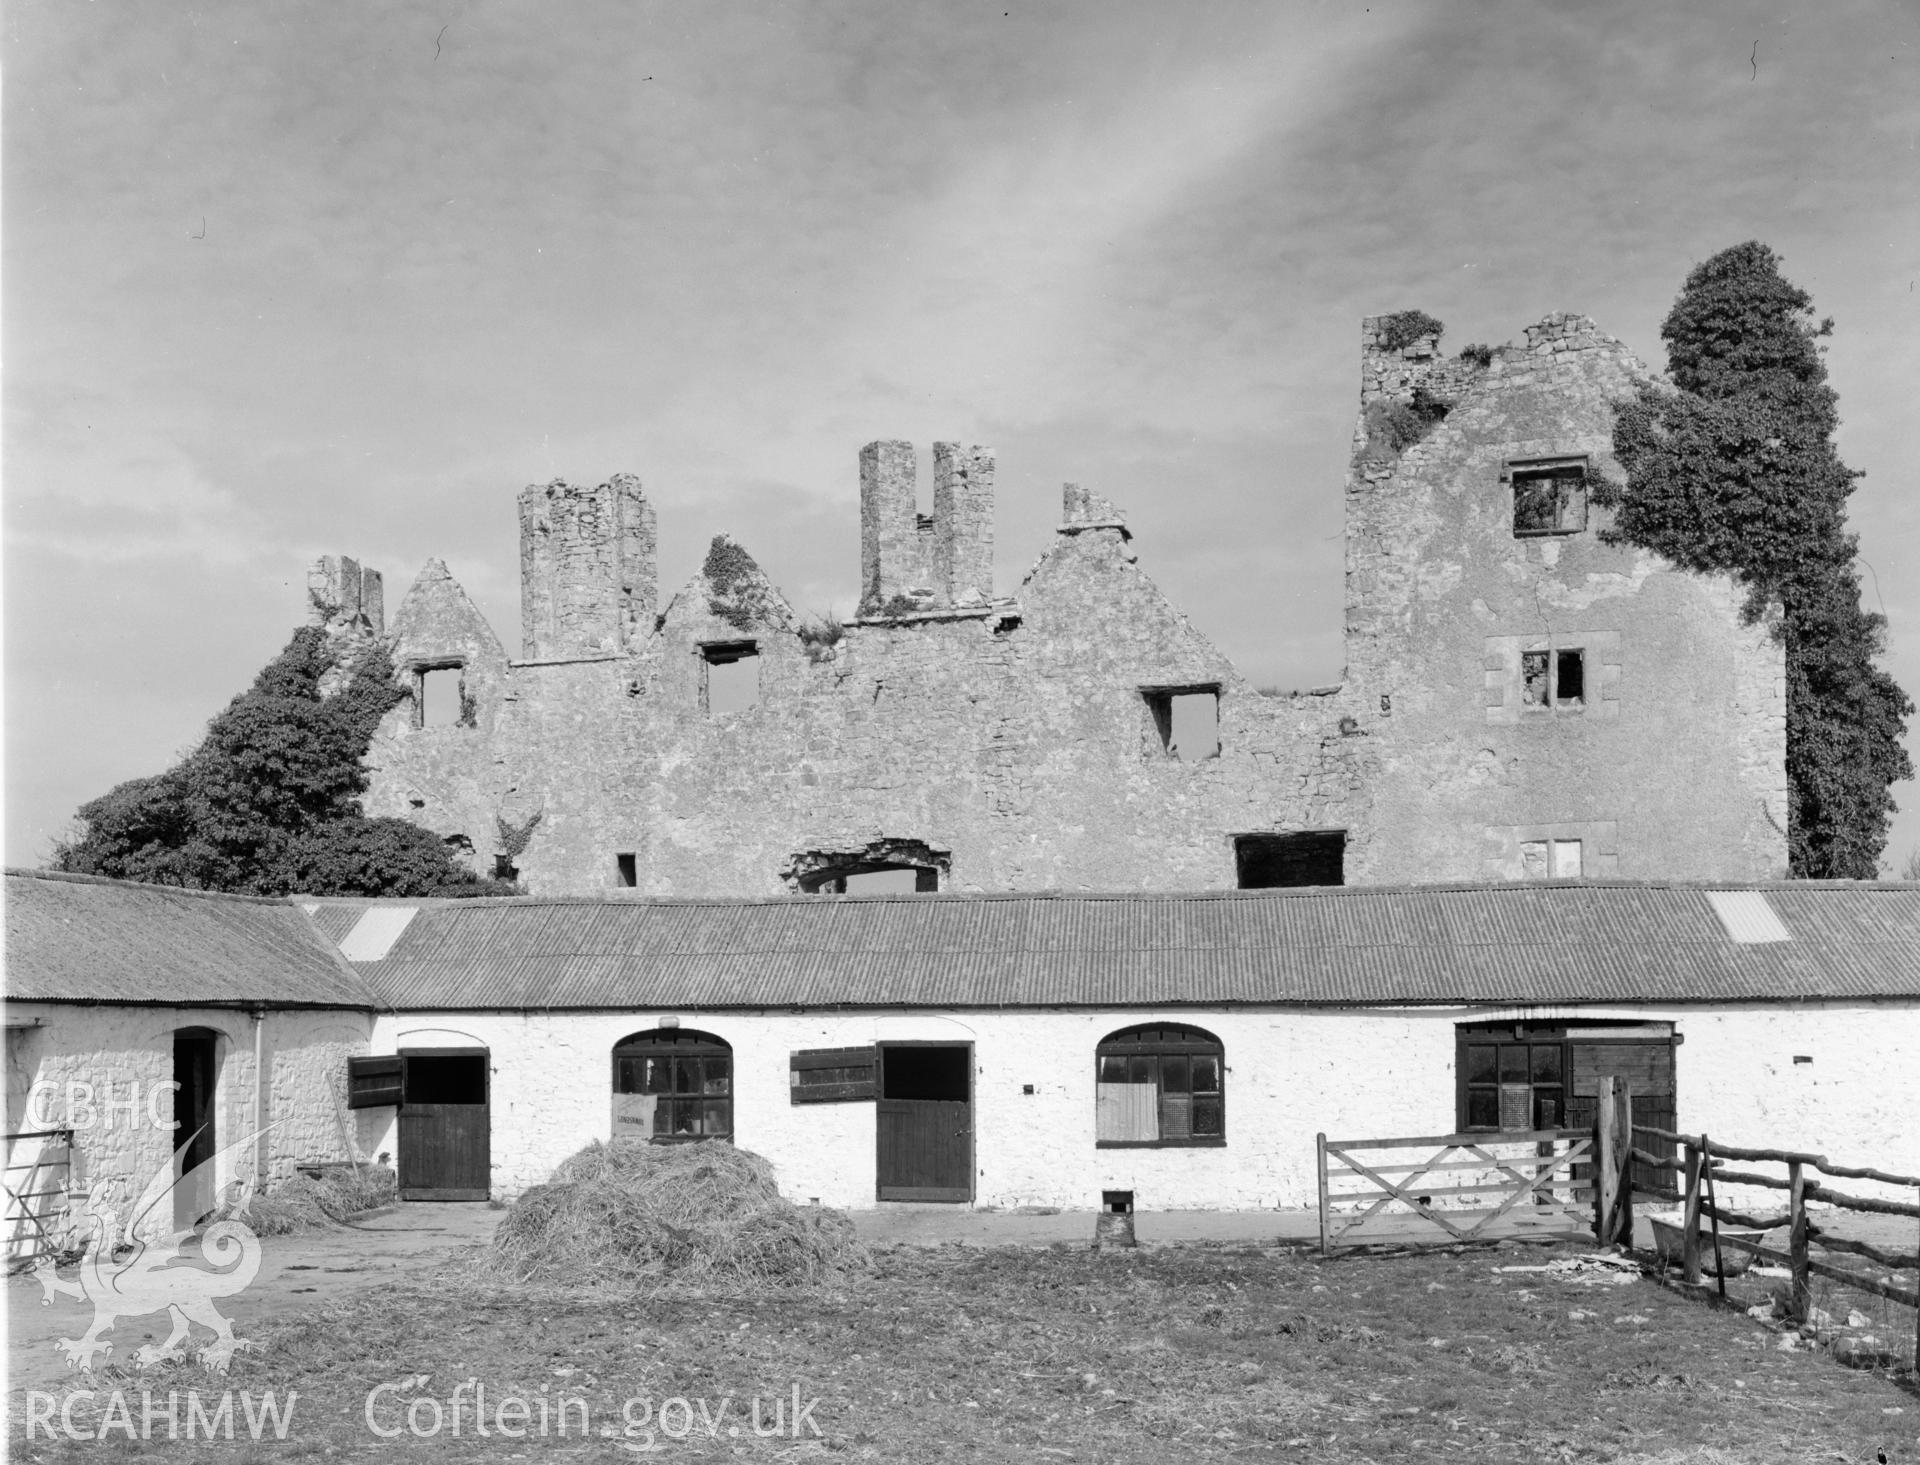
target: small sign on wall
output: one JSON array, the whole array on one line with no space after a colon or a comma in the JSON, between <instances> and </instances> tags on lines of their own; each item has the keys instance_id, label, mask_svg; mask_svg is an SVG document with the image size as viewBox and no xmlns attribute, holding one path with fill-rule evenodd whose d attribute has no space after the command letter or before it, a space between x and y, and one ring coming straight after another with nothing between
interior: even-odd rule
<instances>
[{"instance_id":1,"label":"small sign on wall","mask_svg":"<svg viewBox=\"0 0 1920 1465\"><path fill-rule=\"evenodd\" d=\"M1532 1085L1524 1083L1502 1083L1500 1087L1500 1129L1507 1131L1526 1131L1532 1129Z\"/></svg>"},{"instance_id":2,"label":"small sign on wall","mask_svg":"<svg viewBox=\"0 0 1920 1465\"><path fill-rule=\"evenodd\" d=\"M615 1093L612 1097L612 1134L615 1139L623 1137L650 1141L655 1133L655 1115L658 1096L651 1094L635 1094Z\"/></svg>"}]
</instances>

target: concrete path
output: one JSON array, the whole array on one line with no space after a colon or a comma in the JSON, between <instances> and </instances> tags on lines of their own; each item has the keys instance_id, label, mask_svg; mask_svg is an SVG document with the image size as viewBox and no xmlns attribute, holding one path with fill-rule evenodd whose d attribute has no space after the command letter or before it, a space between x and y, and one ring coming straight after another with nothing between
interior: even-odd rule
<instances>
[{"instance_id":1,"label":"concrete path","mask_svg":"<svg viewBox=\"0 0 1920 1465\"><path fill-rule=\"evenodd\" d=\"M486 1241L505 1213L481 1204L408 1203L348 1226L262 1239L261 1269L243 1293L215 1302L243 1339L252 1321L296 1308L313 1299L337 1297L390 1282L398 1276L437 1264L458 1248ZM79 1338L93 1320L91 1303L62 1295L43 1306L43 1288L29 1272L7 1280L7 1389L54 1387L73 1378L56 1346L60 1338ZM124 1318L106 1337L115 1346L107 1361L126 1362L136 1347L165 1339L172 1327L167 1313ZM208 1335L196 1328L196 1346L203 1346Z\"/></svg>"}]
</instances>

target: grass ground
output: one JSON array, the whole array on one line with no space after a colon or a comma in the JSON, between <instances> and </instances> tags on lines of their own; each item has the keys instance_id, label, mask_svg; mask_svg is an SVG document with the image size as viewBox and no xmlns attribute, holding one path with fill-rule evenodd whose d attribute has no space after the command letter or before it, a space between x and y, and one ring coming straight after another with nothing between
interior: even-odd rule
<instances>
[{"instance_id":1,"label":"grass ground","mask_svg":"<svg viewBox=\"0 0 1920 1465\"><path fill-rule=\"evenodd\" d=\"M14 1458L29 1460L375 1459L418 1454L452 1461L689 1458L1163 1462L1171 1460L1396 1461L1847 1462L1920 1462L1920 1397L1909 1377L1853 1372L1815 1354L1776 1351L1777 1338L1740 1314L1681 1297L1646 1280L1592 1288L1502 1266L1535 1266L1557 1254L1532 1247L1334 1260L1274 1250L1194 1246L1122 1253L1064 1249L883 1251L875 1276L825 1290L625 1299L480 1288L458 1263L418 1283L314 1306L253 1328L254 1344L220 1381L191 1366L124 1378L137 1431L141 1388L300 1392L285 1442L186 1442L149 1442L24 1440L17 1396L9 1436ZM454 1386L472 1377L485 1384L490 1416L510 1397L530 1401L530 1437L476 1439L469 1389L458 1439L446 1421ZM780 1438L756 1438L747 1402L753 1398L786 1401ZM539 1400L573 1399L567 1437L537 1435ZM622 1435L624 1402L650 1400L644 1431ZM372 1429L428 1428L441 1416L439 1434L382 1439ZM793 1438L794 1389L817 1403ZM84 1426L100 1395L74 1414Z\"/></svg>"}]
</instances>

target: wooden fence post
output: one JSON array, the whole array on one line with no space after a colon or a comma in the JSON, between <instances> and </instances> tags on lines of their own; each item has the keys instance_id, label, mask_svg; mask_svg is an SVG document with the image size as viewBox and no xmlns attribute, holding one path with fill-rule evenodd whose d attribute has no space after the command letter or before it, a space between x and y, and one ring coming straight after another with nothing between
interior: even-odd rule
<instances>
[{"instance_id":1,"label":"wooden fence post","mask_svg":"<svg viewBox=\"0 0 1920 1465\"><path fill-rule=\"evenodd\" d=\"M1618 1170L1615 1135L1615 1080L1609 1075L1598 1078L1595 1115L1595 1244L1604 1248L1612 1239L1612 1225Z\"/></svg>"},{"instance_id":2,"label":"wooden fence post","mask_svg":"<svg viewBox=\"0 0 1920 1465\"><path fill-rule=\"evenodd\" d=\"M1619 1216L1615 1234L1624 1246L1631 1250L1633 1243L1633 1162L1631 1152L1634 1144L1632 1090L1629 1082L1621 1082L1616 1090L1619 1107L1616 1130L1620 1161L1618 1203Z\"/></svg>"},{"instance_id":3,"label":"wooden fence post","mask_svg":"<svg viewBox=\"0 0 1920 1465\"><path fill-rule=\"evenodd\" d=\"M1811 1300L1807 1221L1805 1206L1805 1186L1802 1162L1794 1160L1788 1162L1790 1201L1791 1306L1793 1319L1803 1325L1810 1320Z\"/></svg>"},{"instance_id":4,"label":"wooden fence post","mask_svg":"<svg viewBox=\"0 0 1920 1465\"><path fill-rule=\"evenodd\" d=\"M1700 1280L1699 1236L1702 1158L1697 1145L1688 1142L1685 1147L1685 1192L1682 1220L1682 1277L1687 1284L1698 1284Z\"/></svg>"},{"instance_id":5,"label":"wooden fence post","mask_svg":"<svg viewBox=\"0 0 1920 1465\"><path fill-rule=\"evenodd\" d=\"M1325 1257L1330 1254L1328 1200L1328 1167L1326 1155L1326 1140L1324 1131L1316 1134L1316 1151L1318 1186L1318 1218L1321 1255Z\"/></svg>"}]
</instances>

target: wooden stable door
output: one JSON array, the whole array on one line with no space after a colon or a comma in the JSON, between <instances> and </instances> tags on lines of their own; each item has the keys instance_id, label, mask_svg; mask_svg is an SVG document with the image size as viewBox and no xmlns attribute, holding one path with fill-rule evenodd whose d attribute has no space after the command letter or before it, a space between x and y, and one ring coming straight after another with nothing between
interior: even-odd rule
<instances>
[{"instance_id":1,"label":"wooden stable door","mask_svg":"<svg viewBox=\"0 0 1920 1465\"><path fill-rule=\"evenodd\" d=\"M877 1197L889 1201L968 1202L973 1197L972 1045L934 1044L887 1044L879 1046L879 1096L877 1100Z\"/></svg>"},{"instance_id":2,"label":"wooden stable door","mask_svg":"<svg viewBox=\"0 0 1920 1465\"><path fill-rule=\"evenodd\" d=\"M490 1149L489 1055L485 1050L441 1050L430 1052L403 1052L406 1063L399 1119L398 1180L402 1200L489 1200L491 1176Z\"/></svg>"}]
</instances>

